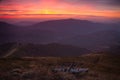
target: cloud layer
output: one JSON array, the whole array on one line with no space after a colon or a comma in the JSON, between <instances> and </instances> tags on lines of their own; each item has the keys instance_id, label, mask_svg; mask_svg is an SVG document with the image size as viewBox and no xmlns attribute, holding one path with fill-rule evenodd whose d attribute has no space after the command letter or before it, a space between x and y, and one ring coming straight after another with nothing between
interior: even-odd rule
<instances>
[{"instance_id":1,"label":"cloud layer","mask_svg":"<svg viewBox=\"0 0 120 80\"><path fill-rule=\"evenodd\" d=\"M60 1L73 3L78 4L84 3L91 4L99 5L97 4L101 5L105 5L106 3L106 6L109 5L113 6L111 5L116 6L118 6L119 5L120 7L120 0L58 0Z\"/></svg>"},{"instance_id":2,"label":"cloud layer","mask_svg":"<svg viewBox=\"0 0 120 80\"><path fill-rule=\"evenodd\" d=\"M120 0L0 0L0 15L12 15L33 14L31 15L36 14L34 15L41 14L69 14L84 15L101 16L110 16L108 17L112 16L112 17L116 16L120 17L119 12L120 14Z\"/></svg>"}]
</instances>

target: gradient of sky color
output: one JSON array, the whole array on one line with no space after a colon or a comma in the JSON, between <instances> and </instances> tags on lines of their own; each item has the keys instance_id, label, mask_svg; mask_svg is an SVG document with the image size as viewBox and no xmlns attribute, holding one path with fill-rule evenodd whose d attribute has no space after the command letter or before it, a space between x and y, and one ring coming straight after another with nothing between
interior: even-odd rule
<instances>
[{"instance_id":1,"label":"gradient of sky color","mask_svg":"<svg viewBox=\"0 0 120 80\"><path fill-rule=\"evenodd\" d=\"M120 18L120 0L0 0L0 18L41 18L52 17L50 16L55 17L64 17L62 18L66 17L79 15L80 16L84 15L85 16L98 16L109 17Z\"/></svg>"}]
</instances>

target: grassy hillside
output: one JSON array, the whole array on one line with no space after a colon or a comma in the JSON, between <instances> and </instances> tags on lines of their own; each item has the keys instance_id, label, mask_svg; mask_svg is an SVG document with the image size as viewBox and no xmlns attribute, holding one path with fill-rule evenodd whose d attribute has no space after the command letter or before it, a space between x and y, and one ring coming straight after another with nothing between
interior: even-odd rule
<instances>
[{"instance_id":1,"label":"grassy hillside","mask_svg":"<svg viewBox=\"0 0 120 80\"><path fill-rule=\"evenodd\" d=\"M120 56L119 56L104 54L100 53L102 54L92 54L82 55L78 57L39 57L35 58L33 57L15 58L1 58L0 61L0 80L34 80L120 80ZM77 64L79 68L89 68L89 69L88 73L82 74L74 74L66 72L58 72L56 73L52 72L52 68L53 70L55 66L58 66L62 64L69 63L73 63L73 62ZM17 70L19 73L16 74L14 71Z\"/></svg>"}]
</instances>

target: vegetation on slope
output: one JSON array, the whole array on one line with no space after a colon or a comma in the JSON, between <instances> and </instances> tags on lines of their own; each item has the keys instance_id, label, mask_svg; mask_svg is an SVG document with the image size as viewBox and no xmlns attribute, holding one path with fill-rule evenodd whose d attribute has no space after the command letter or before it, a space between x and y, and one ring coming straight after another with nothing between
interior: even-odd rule
<instances>
[{"instance_id":1,"label":"vegetation on slope","mask_svg":"<svg viewBox=\"0 0 120 80\"><path fill-rule=\"evenodd\" d=\"M120 75L120 56L111 55L105 54L87 54L89 55L84 55L77 57L35 57L37 58L32 57L16 58L1 58L0 61L0 80L28 80L26 79L33 80L120 80L119 73ZM88 73L84 74L75 74L64 72L58 72L56 73L52 72L52 70L55 66L59 66L61 64L70 63L74 63L78 64L78 67L89 68L89 69ZM16 74L14 71L17 69L19 73L20 74Z\"/></svg>"}]
</instances>

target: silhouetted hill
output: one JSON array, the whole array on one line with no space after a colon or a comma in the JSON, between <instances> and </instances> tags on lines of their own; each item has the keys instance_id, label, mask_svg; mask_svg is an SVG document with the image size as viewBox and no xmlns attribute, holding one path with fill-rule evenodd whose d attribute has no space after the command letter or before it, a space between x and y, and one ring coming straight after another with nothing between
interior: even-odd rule
<instances>
[{"instance_id":1,"label":"silhouetted hill","mask_svg":"<svg viewBox=\"0 0 120 80\"><path fill-rule=\"evenodd\" d=\"M31 26L27 26L30 28L28 29L35 30L32 32L36 31L34 32L39 32L39 30L44 30L42 31L47 30L52 31L54 35L50 35L49 37L52 37L48 39L49 42L49 39L53 39L51 41L55 42L59 42L59 41L74 37L80 35L89 35L95 32L103 31L112 29L113 27L113 25L109 24L97 23L86 20L70 19L63 19L61 20L54 20L42 22L35 24ZM44 43L48 43L47 41L45 42L44 40ZM43 35L44 37L45 32ZM51 43L50 41L49 43ZM69 40L68 41L69 43Z\"/></svg>"},{"instance_id":2,"label":"silhouetted hill","mask_svg":"<svg viewBox=\"0 0 120 80\"><path fill-rule=\"evenodd\" d=\"M11 51L12 48L13 50L14 46L15 48L17 43L7 43L5 44L1 44L0 47L0 56L3 56L10 51Z\"/></svg>"},{"instance_id":3,"label":"silhouetted hill","mask_svg":"<svg viewBox=\"0 0 120 80\"><path fill-rule=\"evenodd\" d=\"M33 28L33 26L38 29L47 30L45 29L52 30L59 32L69 33L76 34L74 33L78 34L82 33L80 34L84 33L93 32L97 30L101 30L106 28L108 25L100 23L96 23L86 20L71 19L64 19L60 20L54 20L42 22L36 24L32 26Z\"/></svg>"},{"instance_id":4,"label":"silhouetted hill","mask_svg":"<svg viewBox=\"0 0 120 80\"><path fill-rule=\"evenodd\" d=\"M60 20L55 20L40 22L31 26L21 27L15 26L7 23L1 22L0 25L0 39L1 37L0 43L12 42L29 43L38 43L42 44L55 43L63 43L78 46L88 48L95 48L97 46L101 47L104 43L106 44L110 43L109 44L112 45L111 43L117 43L116 41L118 40L114 39L116 40L111 40L115 37L119 38L117 37L120 37L115 35L118 34L119 34L120 28L118 23L114 24L109 24L97 23L86 20L70 19L62 19ZM110 34L113 33L112 31L117 32L114 34ZM103 45L102 47L104 47ZM106 48L106 45L105 46Z\"/></svg>"},{"instance_id":5,"label":"silhouetted hill","mask_svg":"<svg viewBox=\"0 0 120 80\"><path fill-rule=\"evenodd\" d=\"M113 30L107 30L103 31L95 32L94 33L83 35L79 35L72 37L69 38L65 40L61 40L60 43L73 45L77 45L78 46L87 48L92 49L99 49L104 48L102 49L107 48L108 48L113 45L118 44L118 43L120 40L120 32Z\"/></svg>"},{"instance_id":6,"label":"silhouetted hill","mask_svg":"<svg viewBox=\"0 0 120 80\"><path fill-rule=\"evenodd\" d=\"M119 55L120 55L120 43L118 43L118 44L110 46L109 49L107 49L108 54Z\"/></svg>"},{"instance_id":7,"label":"silhouetted hill","mask_svg":"<svg viewBox=\"0 0 120 80\"><path fill-rule=\"evenodd\" d=\"M0 54L5 55L4 57L14 56L21 57L27 57L36 56L34 57L41 56L78 56L82 54L86 54L91 52L90 51L84 48L75 47L70 45L63 45L55 43L43 45L41 44L22 44L12 43L8 43L6 44L0 45L1 49L0 47L0 51L1 53Z\"/></svg>"},{"instance_id":8,"label":"silhouetted hill","mask_svg":"<svg viewBox=\"0 0 120 80\"><path fill-rule=\"evenodd\" d=\"M0 24L1 27L6 26L4 27L9 27L13 26L13 25L6 22L1 22L3 21L0 22L1 26Z\"/></svg>"},{"instance_id":9,"label":"silhouetted hill","mask_svg":"<svg viewBox=\"0 0 120 80\"><path fill-rule=\"evenodd\" d=\"M13 32L17 29L14 25L4 22L0 22L0 43L6 42L7 41L12 39L10 38L14 38L11 36L13 36L17 33Z\"/></svg>"},{"instance_id":10,"label":"silhouetted hill","mask_svg":"<svg viewBox=\"0 0 120 80\"><path fill-rule=\"evenodd\" d=\"M28 42L35 43L41 43L48 42L52 42L54 37L54 32L49 30L39 30L34 28L36 27L28 28L30 27L25 27L17 26L4 22L0 22L0 44L3 43L13 42L17 42L30 43Z\"/></svg>"},{"instance_id":11,"label":"silhouetted hill","mask_svg":"<svg viewBox=\"0 0 120 80\"><path fill-rule=\"evenodd\" d=\"M14 25L6 23L7 22L0 22L0 32L2 32L0 33L9 31L13 28L11 27L14 27Z\"/></svg>"}]
</instances>

